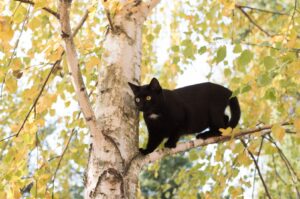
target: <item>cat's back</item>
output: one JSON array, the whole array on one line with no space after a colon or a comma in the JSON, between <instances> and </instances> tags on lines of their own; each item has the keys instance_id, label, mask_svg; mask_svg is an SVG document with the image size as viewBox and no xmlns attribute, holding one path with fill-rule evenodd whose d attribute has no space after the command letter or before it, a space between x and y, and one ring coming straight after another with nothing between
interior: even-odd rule
<instances>
[{"instance_id":1,"label":"cat's back","mask_svg":"<svg viewBox=\"0 0 300 199\"><path fill-rule=\"evenodd\" d=\"M182 98L189 98L193 99L198 98L216 98L214 97L221 98L228 98L230 97L232 93L228 88L224 87L221 85L209 82L203 82L205 83L201 83L183 87L173 90L174 94L181 97Z\"/></svg>"}]
</instances>

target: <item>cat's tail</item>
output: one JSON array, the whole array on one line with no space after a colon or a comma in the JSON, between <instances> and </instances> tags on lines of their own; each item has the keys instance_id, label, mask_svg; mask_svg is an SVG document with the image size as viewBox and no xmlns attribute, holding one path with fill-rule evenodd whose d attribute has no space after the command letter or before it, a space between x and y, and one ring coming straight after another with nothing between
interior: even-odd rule
<instances>
[{"instance_id":1,"label":"cat's tail","mask_svg":"<svg viewBox=\"0 0 300 199\"><path fill-rule=\"evenodd\" d=\"M235 128L237 125L239 121L241 113L239 103L237 97L232 97L231 99L230 97L229 104L231 115L231 116L228 126L232 128Z\"/></svg>"}]
</instances>

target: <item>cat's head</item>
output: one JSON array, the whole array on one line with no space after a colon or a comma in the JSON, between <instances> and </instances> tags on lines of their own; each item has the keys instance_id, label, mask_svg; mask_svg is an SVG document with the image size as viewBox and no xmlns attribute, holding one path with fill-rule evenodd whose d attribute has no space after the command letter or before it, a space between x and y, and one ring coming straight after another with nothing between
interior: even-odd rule
<instances>
[{"instance_id":1,"label":"cat's head","mask_svg":"<svg viewBox=\"0 0 300 199\"><path fill-rule=\"evenodd\" d=\"M163 99L162 94L162 89L157 79L153 78L149 84L143 85L141 86L135 85L129 82L128 83L132 90L134 94L135 98L135 103L139 111L147 112L153 110L157 110L162 102Z\"/></svg>"}]
</instances>

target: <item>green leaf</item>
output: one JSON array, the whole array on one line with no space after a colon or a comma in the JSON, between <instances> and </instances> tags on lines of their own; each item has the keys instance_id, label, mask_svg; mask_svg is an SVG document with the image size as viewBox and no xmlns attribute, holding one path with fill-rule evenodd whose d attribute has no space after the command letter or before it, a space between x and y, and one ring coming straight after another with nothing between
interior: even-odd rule
<instances>
[{"instance_id":1,"label":"green leaf","mask_svg":"<svg viewBox=\"0 0 300 199\"><path fill-rule=\"evenodd\" d=\"M171 47L172 51L177 52L179 52L179 46L177 45L175 45Z\"/></svg>"},{"instance_id":2,"label":"green leaf","mask_svg":"<svg viewBox=\"0 0 300 199\"><path fill-rule=\"evenodd\" d=\"M226 46L222 46L220 47L219 47L217 51L217 55L216 60L218 64L220 62L223 61L226 56Z\"/></svg>"},{"instance_id":3,"label":"green leaf","mask_svg":"<svg viewBox=\"0 0 300 199\"><path fill-rule=\"evenodd\" d=\"M276 101L276 92L274 88L269 88L266 92L264 98L272 101Z\"/></svg>"},{"instance_id":4,"label":"green leaf","mask_svg":"<svg viewBox=\"0 0 300 199\"><path fill-rule=\"evenodd\" d=\"M233 50L234 53L240 53L242 50L242 48L240 44L236 44Z\"/></svg>"},{"instance_id":5,"label":"green leaf","mask_svg":"<svg viewBox=\"0 0 300 199\"><path fill-rule=\"evenodd\" d=\"M238 58L238 64L242 66L245 66L250 63L250 62L253 58L253 53L249 50L244 50Z\"/></svg>"},{"instance_id":6,"label":"green leaf","mask_svg":"<svg viewBox=\"0 0 300 199\"><path fill-rule=\"evenodd\" d=\"M200 55L204 54L207 50L206 46L202 46L198 51L198 52Z\"/></svg>"},{"instance_id":7,"label":"green leaf","mask_svg":"<svg viewBox=\"0 0 300 199\"><path fill-rule=\"evenodd\" d=\"M251 86L247 84L248 85L246 85L241 88L241 92L239 93L245 93L251 90Z\"/></svg>"},{"instance_id":8,"label":"green leaf","mask_svg":"<svg viewBox=\"0 0 300 199\"><path fill-rule=\"evenodd\" d=\"M226 76L227 78L230 77L231 73L231 70L228 68L227 67L224 71L225 78Z\"/></svg>"},{"instance_id":9,"label":"green leaf","mask_svg":"<svg viewBox=\"0 0 300 199\"><path fill-rule=\"evenodd\" d=\"M155 39L154 38L153 34L149 34L146 36L146 40L149 42L151 42Z\"/></svg>"},{"instance_id":10,"label":"green leaf","mask_svg":"<svg viewBox=\"0 0 300 199\"><path fill-rule=\"evenodd\" d=\"M269 85L272 81L272 80L269 75L265 73L265 74L260 75L257 80L258 85L262 87Z\"/></svg>"},{"instance_id":11,"label":"green leaf","mask_svg":"<svg viewBox=\"0 0 300 199\"><path fill-rule=\"evenodd\" d=\"M276 61L270 56L266 56L263 61L264 65L266 68L267 69L269 69L275 66L276 65Z\"/></svg>"}]
</instances>

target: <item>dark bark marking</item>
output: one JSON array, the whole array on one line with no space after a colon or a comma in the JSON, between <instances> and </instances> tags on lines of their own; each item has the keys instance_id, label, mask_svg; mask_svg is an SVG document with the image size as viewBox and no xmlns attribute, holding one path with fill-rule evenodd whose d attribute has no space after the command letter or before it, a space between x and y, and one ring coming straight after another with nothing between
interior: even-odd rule
<instances>
[{"instance_id":1,"label":"dark bark marking","mask_svg":"<svg viewBox=\"0 0 300 199\"><path fill-rule=\"evenodd\" d=\"M107 88L100 90L100 93L103 94L110 91L111 90L113 89L110 88Z\"/></svg>"},{"instance_id":2,"label":"dark bark marking","mask_svg":"<svg viewBox=\"0 0 300 199\"><path fill-rule=\"evenodd\" d=\"M112 168L108 168L98 177L98 181L97 181L95 189L89 193L90 197L96 197L97 188L99 187L102 181L105 177L108 174L113 176L113 181L120 182L121 198L125 198L124 195L124 182L123 177L116 169ZM100 194L105 196L107 195L101 192ZM109 190L113 191L116 189L111 189Z\"/></svg>"},{"instance_id":3,"label":"dark bark marking","mask_svg":"<svg viewBox=\"0 0 300 199\"><path fill-rule=\"evenodd\" d=\"M108 141L111 142L111 143L116 149L121 159L122 163L122 164L123 169L125 165L125 161L124 158L123 158L120 150L117 144L116 143L113 138L108 135L104 133L103 134Z\"/></svg>"},{"instance_id":4,"label":"dark bark marking","mask_svg":"<svg viewBox=\"0 0 300 199\"><path fill-rule=\"evenodd\" d=\"M63 31L62 30L61 36L63 39L68 38L71 36L67 33Z\"/></svg>"},{"instance_id":5,"label":"dark bark marking","mask_svg":"<svg viewBox=\"0 0 300 199\"><path fill-rule=\"evenodd\" d=\"M93 120L93 117L87 117L86 120L88 122Z\"/></svg>"}]
</instances>

